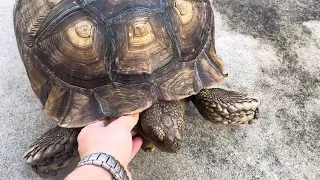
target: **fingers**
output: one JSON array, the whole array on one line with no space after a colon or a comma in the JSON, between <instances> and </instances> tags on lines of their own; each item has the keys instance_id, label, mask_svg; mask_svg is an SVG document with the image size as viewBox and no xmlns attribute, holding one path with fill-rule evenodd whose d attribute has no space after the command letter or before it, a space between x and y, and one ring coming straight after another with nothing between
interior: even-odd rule
<instances>
[{"instance_id":1,"label":"fingers","mask_svg":"<svg viewBox=\"0 0 320 180\"><path fill-rule=\"evenodd\" d=\"M133 137L138 134L137 133L135 130L131 130L131 136Z\"/></svg>"},{"instance_id":2,"label":"fingers","mask_svg":"<svg viewBox=\"0 0 320 180\"><path fill-rule=\"evenodd\" d=\"M107 119L99 121L97 121L91 124L87 125L87 127L105 127L114 122L117 122L119 124L125 124L125 127L129 129L131 131L136 124L137 124L139 118L139 114L135 114L131 115L123 116L117 119ZM132 136L133 136L137 133L134 131L132 131Z\"/></svg>"},{"instance_id":3,"label":"fingers","mask_svg":"<svg viewBox=\"0 0 320 180\"><path fill-rule=\"evenodd\" d=\"M132 137L133 137L138 134L138 129L136 125L131 131L131 133Z\"/></svg>"},{"instance_id":4,"label":"fingers","mask_svg":"<svg viewBox=\"0 0 320 180\"><path fill-rule=\"evenodd\" d=\"M99 121L95 122L91 124L90 124L86 127L105 127L105 122L103 121Z\"/></svg>"},{"instance_id":5,"label":"fingers","mask_svg":"<svg viewBox=\"0 0 320 180\"><path fill-rule=\"evenodd\" d=\"M127 168L126 173L127 171L127 175L129 178L129 180L133 180L132 177L131 173Z\"/></svg>"},{"instance_id":6,"label":"fingers","mask_svg":"<svg viewBox=\"0 0 320 180\"><path fill-rule=\"evenodd\" d=\"M139 118L139 114L135 114L131 115L123 116L119 118L110 124L111 125L115 125L124 126L127 130L131 131L137 123Z\"/></svg>"},{"instance_id":7,"label":"fingers","mask_svg":"<svg viewBox=\"0 0 320 180\"><path fill-rule=\"evenodd\" d=\"M133 139L132 146L132 151L130 161L133 159L141 147L143 142L142 138L140 137L136 137Z\"/></svg>"}]
</instances>

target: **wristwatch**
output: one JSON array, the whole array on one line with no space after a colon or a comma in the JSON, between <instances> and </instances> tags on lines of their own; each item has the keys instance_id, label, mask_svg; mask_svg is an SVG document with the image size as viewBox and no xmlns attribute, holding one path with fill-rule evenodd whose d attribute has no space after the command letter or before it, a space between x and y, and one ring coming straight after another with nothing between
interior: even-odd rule
<instances>
[{"instance_id":1,"label":"wristwatch","mask_svg":"<svg viewBox=\"0 0 320 180\"><path fill-rule=\"evenodd\" d=\"M105 153L93 153L83 158L78 164L77 168L78 168L84 165L94 165L99 166L105 169L110 172L113 176L114 180L129 180L129 178L127 175L127 173L124 168L117 159L110 155Z\"/></svg>"}]
</instances>

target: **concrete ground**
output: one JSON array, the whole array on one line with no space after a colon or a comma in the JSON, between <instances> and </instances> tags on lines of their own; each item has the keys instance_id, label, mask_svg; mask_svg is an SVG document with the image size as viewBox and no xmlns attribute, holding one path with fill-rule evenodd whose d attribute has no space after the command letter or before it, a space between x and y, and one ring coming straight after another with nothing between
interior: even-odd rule
<instances>
[{"instance_id":1,"label":"concrete ground","mask_svg":"<svg viewBox=\"0 0 320 180\"><path fill-rule=\"evenodd\" d=\"M177 154L169 154L158 152L147 154L140 151L130 166L135 179L148 180L158 179L183 180L199 179L204 180L221 179L295 179L299 180L306 179L315 180L320 178L320 4L318 0L258 0L254 1L248 0L235 1L227 0L214 0L216 11L216 48L219 56L225 61L226 71L230 77L224 87L253 94L261 97L261 119L251 126L238 127L219 125L214 125L202 118L192 105L186 112L187 131L185 135L183 149ZM0 108L0 179L39 179L23 161L22 156L28 144L35 138L55 125L41 113L41 106L32 91L25 71L17 50L12 23L12 10L14 1L1 1L0 6L0 95L1 99ZM73 169L71 165L69 168L52 179L61 179Z\"/></svg>"}]
</instances>

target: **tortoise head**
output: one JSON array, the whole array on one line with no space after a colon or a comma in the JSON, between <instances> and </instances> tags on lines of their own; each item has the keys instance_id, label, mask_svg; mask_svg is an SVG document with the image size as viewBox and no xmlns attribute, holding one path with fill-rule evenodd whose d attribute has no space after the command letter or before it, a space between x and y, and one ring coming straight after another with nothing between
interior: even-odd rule
<instances>
[{"instance_id":1,"label":"tortoise head","mask_svg":"<svg viewBox=\"0 0 320 180\"><path fill-rule=\"evenodd\" d=\"M184 111L187 103L184 103L184 101L159 101L154 104L148 109L141 113L140 118L138 124L138 129L139 133L144 140L144 143L142 148L146 151L153 151L156 147L165 152L177 152L181 148L181 144L183 135L184 127Z\"/></svg>"},{"instance_id":2,"label":"tortoise head","mask_svg":"<svg viewBox=\"0 0 320 180\"><path fill-rule=\"evenodd\" d=\"M142 147L142 149L146 152L151 152L155 151L156 147L161 150L161 151L166 152L174 153L180 150L181 147L182 137L183 134L177 129L173 128L167 129L166 133L164 130L158 127L154 127L152 131L149 135L148 137L144 136L143 137L144 141Z\"/></svg>"}]
</instances>

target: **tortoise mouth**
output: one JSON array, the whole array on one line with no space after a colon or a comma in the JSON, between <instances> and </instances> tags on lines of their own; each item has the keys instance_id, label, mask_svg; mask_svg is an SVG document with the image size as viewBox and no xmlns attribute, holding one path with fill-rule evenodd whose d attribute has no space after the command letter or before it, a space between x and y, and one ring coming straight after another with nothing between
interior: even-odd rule
<instances>
[{"instance_id":1,"label":"tortoise mouth","mask_svg":"<svg viewBox=\"0 0 320 180\"><path fill-rule=\"evenodd\" d=\"M153 152L157 149L158 149L163 152L172 153L176 153L180 150L181 146L180 145L178 146L163 145L163 143L155 142L149 142L145 144L146 143L144 143L141 148L141 149L146 152Z\"/></svg>"}]
</instances>

